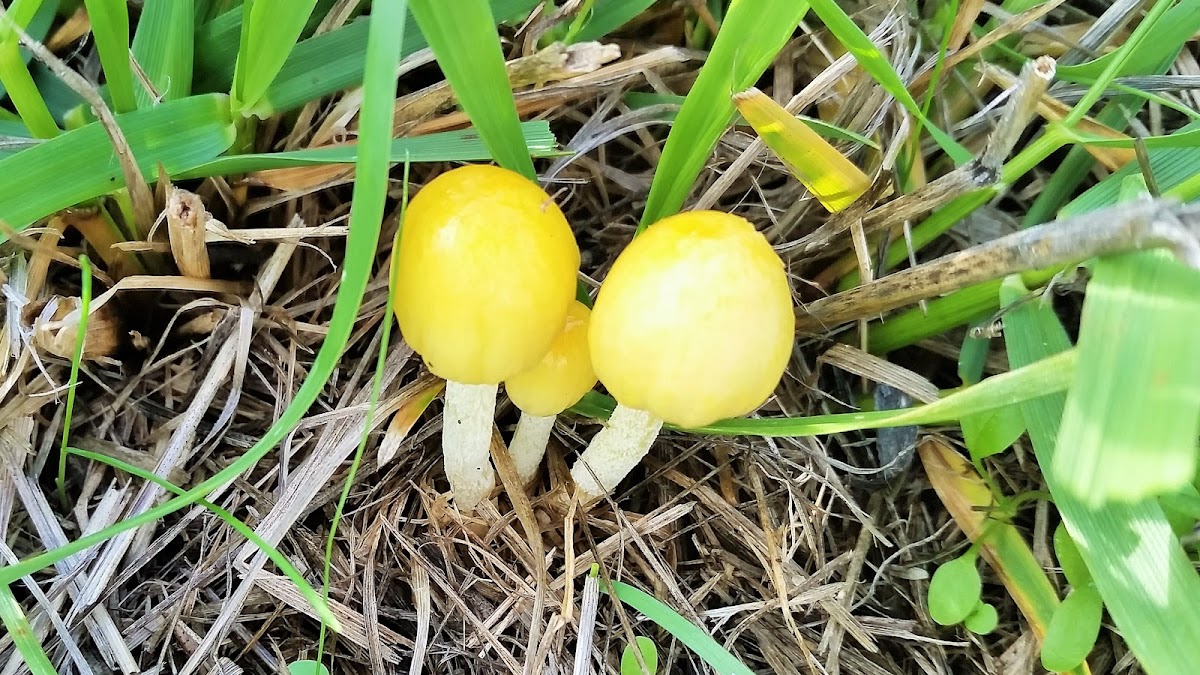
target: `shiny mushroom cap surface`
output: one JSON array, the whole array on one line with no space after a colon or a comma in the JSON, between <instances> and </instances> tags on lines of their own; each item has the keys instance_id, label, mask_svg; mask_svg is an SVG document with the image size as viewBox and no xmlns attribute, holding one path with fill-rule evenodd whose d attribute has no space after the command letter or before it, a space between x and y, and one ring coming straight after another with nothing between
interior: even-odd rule
<instances>
[{"instance_id":1,"label":"shiny mushroom cap surface","mask_svg":"<svg viewBox=\"0 0 1200 675\"><path fill-rule=\"evenodd\" d=\"M587 338L590 319L590 310L576 299L570 307L563 329L553 342L550 349L534 368L509 378L505 383L506 390L513 403L524 413L541 417L557 415L578 401L584 394L595 386L597 378L591 363Z\"/></svg>"},{"instance_id":2,"label":"shiny mushroom cap surface","mask_svg":"<svg viewBox=\"0 0 1200 675\"><path fill-rule=\"evenodd\" d=\"M568 222L552 198L536 184L514 172L490 165L469 165L447 171L426 184L409 202L393 262L395 266L394 311L403 336L436 376L466 384L495 384L537 365L561 330L575 293L580 254Z\"/></svg>"},{"instance_id":3,"label":"shiny mushroom cap surface","mask_svg":"<svg viewBox=\"0 0 1200 675\"><path fill-rule=\"evenodd\" d=\"M733 215L714 211L694 211L671 216L653 224L621 253L601 286L592 314L589 331L590 354L597 377L621 405L646 411L668 423L693 428L752 412L771 396L786 369L794 339L795 320L791 291L782 260L749 221Z\"/></svg>"}]
</instances>

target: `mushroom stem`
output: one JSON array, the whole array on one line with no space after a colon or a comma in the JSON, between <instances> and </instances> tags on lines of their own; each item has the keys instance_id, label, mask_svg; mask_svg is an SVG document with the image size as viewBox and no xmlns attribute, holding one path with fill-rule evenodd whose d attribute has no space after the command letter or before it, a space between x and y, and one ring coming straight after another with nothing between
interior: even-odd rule
<instances>
[{"instance_id":1,"label":"mushroom stem","mask_svg":"<svg viewBox=\"0 0 1200 675\"><path fill-rule=\"evenodd\" d=\"M544 455L557 415L539 416L522 412L512 442L509 448L515 467L522 482L527 483L533 478Z\"/></svg>"},{"instance_id":2,"label":"mushroom stem","mask_svg":"<svg viewBox=\"0 0 1200 675\"><path fill-rule=\"evenodd\" d=\"M491 463L490 446L498 384L469 385L447 380L443 421L443 456L445 473L456 503L462 511L469 512L490 493L495 485L495 473Z\"/></svg>"},{"instance_id":3,"label":"mushroom stem","mask_svg":"<svg viewBox=\"0 0 1200 675\"><path fill-rule=\"evenodd\" d=\"M606 425L594 438L572 467L571 474L577 486L587 498L594 498L609 493L640 461L648 452L663 424L662 420L645 411L625 406L618 403Z\"/></svg>"}]
</instances>

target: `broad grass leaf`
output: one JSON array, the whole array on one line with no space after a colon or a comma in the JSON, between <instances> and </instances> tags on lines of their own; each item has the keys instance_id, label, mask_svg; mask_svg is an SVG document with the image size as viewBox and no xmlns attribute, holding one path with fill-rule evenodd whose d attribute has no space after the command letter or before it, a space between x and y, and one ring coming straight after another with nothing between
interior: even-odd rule
<instances>
[{"instance_id":1,"label":"broad grass leaf","mask_svg":"<svg viewBox=\"0 0 1200 675\"><path fill-rule=\"evenodd\" d=\"M1046 473L1047 486L1103 597L1108 612L1146 672L1158 674L1192 673L1200 659L1200 642L1190 638L1200 635L1200 580L1156 499L1131 503L1111 502L1099 509L1091 509L1056 481L1053 474ZM1039 303L1025 303L1011 308L1005 316L1005 338L1011 367L1021 367L1070 348L1068 336L1051 309ZM1056 393L1020 403L1039 465L1048 466L1059 451L1057 443L1066 395ZM1029 291L1014 277L1009 277L1001 288L1001 304L1008 306L1021 300Z\"/></svg>"},{"instance_id":2,"label":"broad grass leaf","mask_svg":"<svg viewBox=\"0 0 1200 675\"><path fill-rule=\"evenodd\" d=\"M124 177L109 139L99 123L92 123L30 147L0 161L0 220L19 231L34 221L59 210L123 187ZM160 162L172 176L217 157L232 145L234 133L226 95L212 94L191 97L116 116L143 174L156 176L156 167ZM38 190L27 189L37 184Z\"/></svg>"},{"instance_id":3,"label":"broad grass leaf","mask_svg":"<svg viewBox=\"0 0 1200 675\"><path fill-rule=\"evenodd\" d=\"M1200 273L1165 251L1143 251L1105 257L1096 262L1083 309L1078 347L1080 362L1066 404L1057 452L1049 469L1062 487L1093 508L1112 501L1137 501L1147 497L1176 491L1191 482L1197 466L1196 439L1200 431L1200 350L1195 349L1195 330L1200 324Z\"/></svg>"}]
</instances>

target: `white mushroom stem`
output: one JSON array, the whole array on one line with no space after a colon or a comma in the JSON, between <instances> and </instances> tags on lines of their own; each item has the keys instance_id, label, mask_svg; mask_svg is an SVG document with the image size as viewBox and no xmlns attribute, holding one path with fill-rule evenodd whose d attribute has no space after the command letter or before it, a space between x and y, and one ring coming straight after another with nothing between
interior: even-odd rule
<instances>
[{"instance_id":1,"label":"white mushroom stem","mask_svg":"<svg viewBox=\"0 0 1200 675\"><path fill-rule=\"evenodd\" d=\"M456 503L462 511L469 512L492 491L496 479L490 456L490 448L498 384L469 385L447 380L443 421L443 453L445 473Z\"/></svg>"},{"instance_id":2,"label":"white mushroom stem","mask_svg":"<svg viewBox=\"0 0 1200 675\"><path fill-rule=\"evenodd\" d=\"M521 481L526 484L534 477L545 453L557 415L539 416L522 413L519 420L509 451Z\"/></svg>"},{"instance_id":3,"label":"white mushroom stem","mask_svg":"<svg viewBox=\"0 0 1200 675\"><path fill-rule=\"evenodd\" d=\"M644 411L618 404L606 425L593 439L571 469L571 476L586 498L593 498L610 493L644 457L659 434L663 421Z\"/></svg>"}]
</instances>

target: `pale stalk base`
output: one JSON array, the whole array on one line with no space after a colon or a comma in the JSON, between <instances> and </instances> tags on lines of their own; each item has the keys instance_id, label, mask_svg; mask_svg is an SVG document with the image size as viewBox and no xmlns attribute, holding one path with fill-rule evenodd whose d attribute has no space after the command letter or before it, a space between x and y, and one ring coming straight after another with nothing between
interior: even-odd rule
<instances>
[{"instance_id":1,"label":"pale stalk base","mask_svg":"<svg viewBox=\"0 0 1200 675\"><path fill-rule=\"evenodd\" d=\"M522 413L509 449L516 470L522 483L528 483L535 475L545 453L552 430L557 416L538 416Z\"/></svg>"},{"instance_id":2,"label":"pale stalk base","mask_svg":"<svg viewBox=\"0 0 1200 675\"><path fill-rule=\"evenodd\" d=\"M579 457L570 472L576 485L588 499L607 494L636 466L647 453L660 431L663 421L647 412L618 404L606 425L593 439L587 448Z\"/></svg>"},{"instance_id":3,"label":"pale stalk base","mask_svg":"<svg viewBox=\"0 0 1200 675\"><path fill-rule=\"evenodd\" d=\"M447 380L446 387L442 437L443 443L444 470L456 503L461 511L469 512L493 490L496 479L490 456L490 447L498 385L467 385Z\"/></svg>"}]
</instances>

